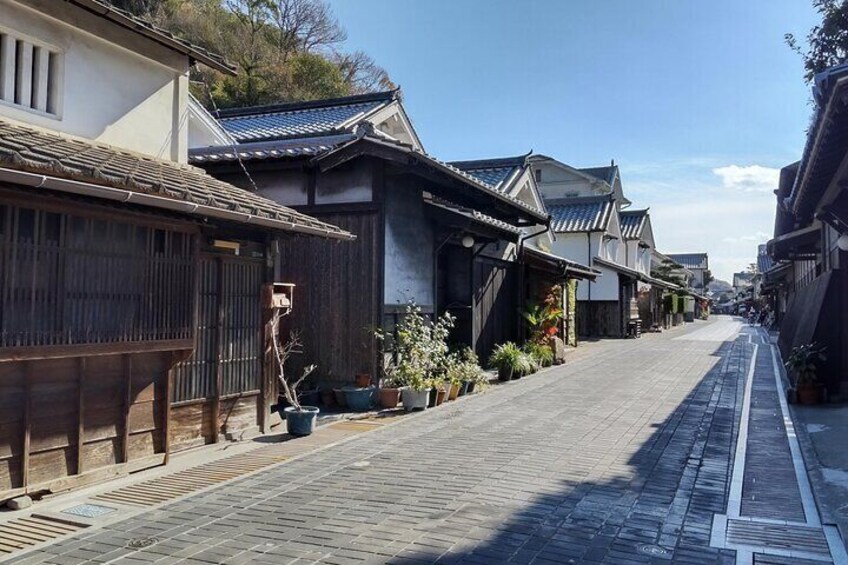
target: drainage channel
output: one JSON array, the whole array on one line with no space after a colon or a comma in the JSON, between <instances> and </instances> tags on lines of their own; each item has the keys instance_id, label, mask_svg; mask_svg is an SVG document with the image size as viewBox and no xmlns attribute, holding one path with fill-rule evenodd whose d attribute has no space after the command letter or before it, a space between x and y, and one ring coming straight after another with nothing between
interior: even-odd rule
<instances>
[{"instance_id":1,"label":"drainage channel","mask_svg":"<svg viewBox=\"0 0 848 565\"><path fill-rule=\"evenodd\" d=\"M36 545L75 533L87 527L85 524L76 523L71 520L63 520L35 515L14 519L0 524L0 557L30 548Z\"/></svg>"},{"instance_id":2,"label":"drainage channel","mask_svg":"<svg viewBox=\"0 0 848 565\"><path fill-rule=\"evenodd\" d=\"M832 563L838 565L848 564L848 557L833 525L822 524L812 493L803 458L783 392L783 386L778 360L778 353L766 334L756 330L747 337L753 349L746 378L741 418L726 515L714 515L710 546L736 550L736 565L794 563ZM751 414L752 388L755 377L759 378L760 387L770 382L777 399L776 409L783 424L781 440L787 442L783 457L790 462L783 465L787 487L783 491L792 491L801 509L802 522L796 515L786 520L786 507L776 516L769 517L744 515L743 501L751 502L742 496L747 474L746 465ZM756 367L759 349L767 350L761 368ZM769 371L765 375L757 371Z\"/></svg>"}]
</instances>

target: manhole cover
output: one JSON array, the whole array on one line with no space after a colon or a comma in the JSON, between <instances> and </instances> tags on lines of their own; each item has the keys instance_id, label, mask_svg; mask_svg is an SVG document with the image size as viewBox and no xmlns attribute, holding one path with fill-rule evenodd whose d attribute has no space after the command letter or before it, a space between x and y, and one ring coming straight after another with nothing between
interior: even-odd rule
<instances>
[{"instance_id":1,"label":"manhole cover","mask_svg":"<svg viewBox=\"0 0 848 565\"><path fill-rule=\"evenodd\" d=\"M82 504L61 511L62 513L84 517L90 518L94 518L115 512L116 508L93 504Z\"/></svg>"},{"instance_id":2,"label":"manhole cover","mask_svg":"<svg viewBox=\"0 0 848 565\"><path fill-rule=\"evenodd\" d=\"M640 544L636 547L639 552L644 554L658 557L669 556L669 551L665 548L657 545L647 544Z\"/></svg>"},{"instance_id":3,"label":"manhole cover","mask_svg":"<svg viewBox=\"0 0 848 565\"><path fill-rule=\"evenodd\" d=\"M127 544L127 548L137 549L141 549L146 548L158 543L158 539L154 537L146 537L144 538L139 538L131 539Z\"/></svg>"}]
</instances>

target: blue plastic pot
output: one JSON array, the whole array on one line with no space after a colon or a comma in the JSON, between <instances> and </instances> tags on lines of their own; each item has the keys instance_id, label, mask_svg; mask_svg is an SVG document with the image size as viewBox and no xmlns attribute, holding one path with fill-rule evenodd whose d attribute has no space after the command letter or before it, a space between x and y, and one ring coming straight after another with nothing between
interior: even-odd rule
<instances>
[{"instance_id":1,"label":"blue plastic pot","mask_svg":"<svg viewBox=\"0 0 848 565\"><path fill-rule=\"evenodd\" d=\"M349 386L342 389L344 393L347 405L351 410L360 412L369 410L372 407L374 394L376 387L372 386L359 388Z\"/></svg>"},{"instance_id":2,"label":"blue plastic pot","mask_svg":"<svg viewBox=\"0 0 848 565\"><path fill-rule=\"evenodd\" d=\"M469 381L463 381L460 386L459 393L458 391L458 396L463 396L467 394L468 394L470 385L472 383Z\"/></svg>"},{"instance_id":3,"label":"blue plastic pot","mask_svg":"<svg viewBox=\"0 0 848 565\"><path fill-rule=\"evenodd\" d=\"M311 406L302 406L300 411L293 407L287 407L284 410L288 434L295 436L307 436L314 432L319 408Z\"/></svg>"}]
</instances>

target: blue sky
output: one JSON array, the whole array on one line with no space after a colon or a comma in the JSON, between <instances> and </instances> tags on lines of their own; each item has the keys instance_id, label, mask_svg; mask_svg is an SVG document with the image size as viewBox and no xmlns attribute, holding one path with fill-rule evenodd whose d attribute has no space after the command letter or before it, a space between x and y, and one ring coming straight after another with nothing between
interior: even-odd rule
<instances>
[{"instance_id":1,"label":"blue sky","mask_svg":"<svg viewBox=\"0 0 848 565\"><path fill-rule=\"evenodd\" d=\"M330 3L349 36L345 49L362 49L375 58L404 90L405 104L429 153L446 160L519 155L532 149L576 166L604 165L613 159L620 165L625 192L638 208L650 206L657 246L663 252L708 251L714 275L726 280L755 259L756 246L772 234L777 169L799 158L811 110L800 58L783 43L784 32L803 36L817 20L808 0L608 0L562 1L450 0L335 0Z\"/></svg>"}]
</instances>

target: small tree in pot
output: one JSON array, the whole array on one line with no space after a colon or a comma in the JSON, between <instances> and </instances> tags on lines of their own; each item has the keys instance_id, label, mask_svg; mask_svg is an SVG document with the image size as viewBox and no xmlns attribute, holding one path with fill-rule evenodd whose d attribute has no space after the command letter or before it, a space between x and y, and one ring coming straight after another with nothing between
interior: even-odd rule
<instances>
[{"instance_id":1,"label":"small tree in pot","mask_svg":"<svg viewBox=\"0 0 848 565\"><path fill-rule=\"evenodd\" d=\"M311 434L314 430L319 408L314 406L301 406L298 394L298 388L315 369L316 365L310 365L304 368L301 376L297 378L287 378L285 368L286 362L294 352L302 349L302 343L297 332L291 332L288 342L281 344L278 336L279 324L282 317L282 313L276 312L271 320L273 333L272 346L274 357L278 367L278 376L282 389L283 396L290 405L283 410L288 433L295 436L306 436Z\"/></svg>"},{"instance_id":2,"label":"small tree in pot","mask_svg":"<svg viewBox=\"0 0 848 565\"><path fill-rule=\"evenodd\" d=\"M814 342L793 348L789 357L784 364L794 377L794 383L799 403L806 405L818 404L821 400L823 387L818 381L817 370L819 364L826 361L825 348Z\"/></svg>"}]
</instances>

